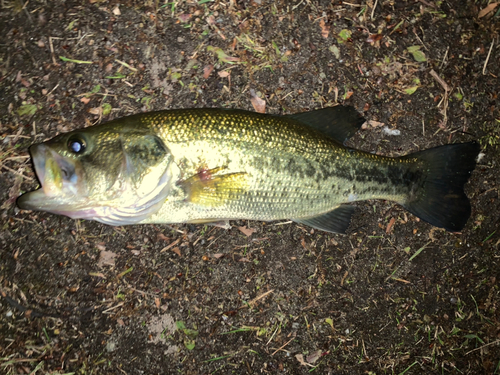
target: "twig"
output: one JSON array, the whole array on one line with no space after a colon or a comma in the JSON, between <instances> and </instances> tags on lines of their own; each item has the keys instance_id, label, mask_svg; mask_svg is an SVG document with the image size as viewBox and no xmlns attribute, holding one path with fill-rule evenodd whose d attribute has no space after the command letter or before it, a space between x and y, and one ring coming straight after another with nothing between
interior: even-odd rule
<instances>
[{"instance_id":1,"label":"twig","mask_svg":"<svg viewBox=\"0 0 500 375\"><path fill-rule=\"evenodd\" d=\"M15 174L20 176L29 181L34 181L34 179L30 177L26 176L19 172L6 166L2 164L1 167L4 168L9 171Z\"/></svg>"},{"instance_id":2,"label":"twig","mask_svg":"<svg viewBox=\"0 0 500 375\"><path fill-rule=\"evenodd\" d=\"M361 4L355 4L346 2L342 2L342 4L348 5L354 7L363 7L363 5Z\"/></svg>"},{"instance_id":3,"label":"twig","mask_svg":"<svg viewBox=\"0 0 500 375\"><path fill-rule=\"evenodd\" d=\"M425 5L435 9L437 8L436 5L430 3L424 0L418 0Z\"/></svg>"},{"instance_id":4,"label":"twig","mask_svg":"<svg viewBox=\"0 0 500 375\"><path fill-rule=\"evenodd\" d=\"M138 293L145 295L149 295L154 297L158 297L160 295L159 293L155 293L147 292L128 286L130 287L128 288Z\"/></svg>"},{"instance_id":5,"label":"twig","mask_svg":"<svg viewBox=\"0 0 500 375\"><path fill-rule=\"evenodd\" d=\"M449 50L449 46L448 46L442 61L439 68L442 68L445 63L446 59L448 55Z\"/></svg>"},{"instance_id":6,"label":"twig","mask_svg":"<svg viewBox=\"0 0 500 375\"><path fill-rule=\"evenodd\" d=\"M464 355L467 355L473 352L484 348L485 347L498 343L500 343L500 340L496 340L494 341L489 343L482 346L469 351Z\"/></svg>"},{"instance_id":7,"label":"twig","mask_svg":"<svg viewBox=\"0 0 500 375\"><path fill-rule=\"evenodd\" d=\"M178 239L162 249L161 249L160 253L162 253L168 250L178 244L181 240L180 238Z\"/></svg>"},{"instance_id":8,"label":"twig","mask_svg":"<svg viewBox=\"0 0 500 375\"><path fill-rule=\"evenodd\" d=\"M16 156L8 157L4 159L3 160L3 161L14 160L23 159L27 159L31 157L28 155L18 155L20 156Z\"/></svg>"},{"instance_id":9,"label":"twig","mask_svg":"<svg viewBox=\"0 0 500 375\"><path fill-rule=\"evenodd\" d=\"M52 60L54 65L58 65L56 61L55 56L54 50L53 43L52 41L53 37L49 37L49 45L52 57Z\"/></svg>"},{"instance_id":10,"label":"twig","mask_svg":"<svg viewBox=\"0 0 500 375\"><path fill-rule=\"evenodd\" d=\"M432 69L430 72L431 76L433 76L434 80L435 78L437 82L441 84L441 86L446 90L444 91L449 92L450 90L450 88L448 84Z\"/></svg>"},{"instance_id":11,"label":"twig","mask_svg":"<svg viewBox=\"0 0 500 375\"><path fill-rule=\"evenodd\" d=\"M264 293L250 301L246 304L245 305L240 307L241 308L247 307L253 304L259 300L266 297L268 295L274 291L274 289L272 289Z\"/></svg>"},{"instance_id":12,"label":"twig","mask_svg":"<svg viewBox=\"0 0 500 375\"><path fill-rule=\"evenodd\" d=\"M447 115L448 99L448 95L451 90L448 84L432 69L430 72L431 76L442 86L445 91L443 98L440 102L437 107L439 108L443 102L443 108L441 111L442 115L443 113L443 118L442 125L440 125L440 128L445 129L447 122Z\"/></svg>"},{"instance_id":13,"label":"twig","mask_svg":"<svg viewBox=\"0 0 500 375\"><path fill-rule=\"evenodd\" d=\"M374 5L372 9L371 16L371 20L375 19L374 18L374 13L378 3L378 0L376 0Z\"/></svg>"},{"instance_id":14,"label":"twig","mask_svg":"<svg viewBox=\"0 0 500 375\"><path fill-rule=\"evenodd\" d=\"M118 304L107 309L102 312L103 314L108 313L108 312L113 310L124 305L124 302L122 302Z\"/></svg>"},{"instance_id":15,"label":"twig","mask_svg":"<svg viewBox=\"0 0 500 375\"><path fill-rule=\"evenodd\" d=\"M482 74L485 75L486 75L486 68L490 58L494 43L494 39L493 38L491 45L486 59L484 64Z\"/></svg>"},{"instance_id":16,"label":"twig","mask_svg":"<svg viewBox=\"0 0 500 375\"><path fill-rule=\"evenodd\" d=\"M271 355L272 356L285 347L293 340L297 337L295 336L294 336L282 346L274 351Z\"/></svg>"},{"instance_id":17,"label":"twig","mask_svg":"<svg viewBox=\"0 0 500 375\"><path fill-rule=\"evenodd\" d=\"M423 41L418 35L416 32L415 28L413 28L414 35L416 36L416 37L420 42L426 50L429 50L426 46ZM421 29L423 34L424 34L423 30Z\"/></svg>"},{"instance_id":18,"label":"twig","mask_svg":"<svg viewBox=\"0 0 500 375\"><path fill-rule=\"evenodd\" d=\"M294 222L292 221L288 221L284 222L281 222L273 224L275 226L286 225Z\"/></svg>"},{"instance_id":19,"label":"twig","mask_svg":"<svg viewBox=\"0 0 500 375\"><path fill-rule=\"evenodd\" d=\"M304 1L305 0L300 1L297 5L295 5L292 9L292 11L299 7Z\"/></svg>"}]
</instances>

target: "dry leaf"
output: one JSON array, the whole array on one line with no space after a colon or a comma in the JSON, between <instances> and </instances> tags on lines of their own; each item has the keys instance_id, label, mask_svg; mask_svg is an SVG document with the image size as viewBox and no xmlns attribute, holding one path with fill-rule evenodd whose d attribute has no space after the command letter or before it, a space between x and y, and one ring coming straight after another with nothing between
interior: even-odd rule
<instances>
[{"instance_id":1,"label":"dry leaf","mask_svg":"<svg viewBox=\"0 0 500 375\"><path fill-rule=\"evenodd\" d=\"M188 14L184 13L178 16L179 20L184 23L188 22L192 16L192 14Z\"/></svg>"},{"instance_id":2,"label":"dry leaf","mask_svg":"<svg viewBox=\"0 0 500 375\"><path fill-rule=\"evenodd\" d=\"M328 38L330 28L331 27L326 25L324 19L321 19L319 23L321 30L321 34L324 38Z\"/></svg>"},{"instance_id":3,"label":"dry leaf","mask_svg":"<svg viewBox=\"0 0 500 375\"><path fill-rule=\"evenodd\" d=\"M207 25L214 26L216 22L215 21L215 17L212 15L211 15L206 18L206 22L209 24Z\"/></svg>"},{"instance_id":4,"label":"dry leaf","mask_svg":"<svg viewBox=\"0 0 500 375\"><path fill-rule=\"evenodd\" d=\"M250 99L253 106L256 112L261 113L265 113L266 102L264 100L257 96L257 95L253 89L250 89L250 93L251 97Z\"/></svg>"},{"instance_id":5,"label":"dry leaf","mask_svg":"<svg viewBox=\"0 0 500 375\"><path fill-rule=\"evenodd\" d=\"M491 3L488 5L483 9L479 12L478 17L479 18L481 18L485 16L489 13L493 11L497 6L499 4L500 4L499 2L494 2L496 3Z\"/></svg>"},{"instance_id":6,"label":"dry leaf","mask_svg":"<svg viewBox=\"0 0 500 375\"><path fill-rule=\"evenodd\" d=\"M390 221L386 228L386 234L389 234L391 231L396 220L393 216Z\"/></svg>"},{"instance_id":7,"label":"dry leaf","mask_svg":"<svg viewBox=\"0 0 500 375\"><path fill-rule=\"evenodd\" d=\"M311 364L314 364L322 355L322 351L320 350L318 350L311 353L311 354L307 356L306 361Z\"/></svg>"},{"instance_id":8,"label":"dry leaf","mask_svg":"<svg viewBox=\"0 0 500 375\"><path fill-rule=\"evenodd\" d=\"M91 99L86 97L83 97L79 100L85 104L88 104L89 103Z\"/></svg>"},{"instance_id":9,"label":"dry leaf","mask_svg":"<svg viewBox=\"0 0 500 375\"><path fill-rule=\"evenodd\" d=\"M303 248L307 251L310 251L311 249L311 248L306 242L304 238L302 236L301 240L301 244Z\"/></svg>"},{"instance_id":10,"label":"dry leaf","mask_svg":"<svg viewBox=\"0 0 500 375\"><path fill-rule=\"evenodd\" d=\"M95 108L90 108L88 111L90 114L99 115L99 116L102 115L102 107L93 107Z\"/></svg>"},{"instance_id":11,"label":"dry leaf","mask_svg":"<svg viewBox=\"0 0 500 375\"><path fill-rule=\"evenodd\" d=\"M226 77L230 76L230 72L228 71L221 71L217 73L219 74L218 75L222 78L228 78Z\"/></svg>"},{"instance_id":12,"label":"dry leaf","mask_svg":"<svg viewBox=\"0 0 500 375\"><path fill-rule=\"evenodd\" d=\"M367 129L370 127L374 128L381 127L385 125L383 122L379 122L374 120L369 120L363 124L361 128L363 129Z\"/></svg>"},{"instance_id":13,"label":"dry leaf","mask_svg":"<svg viewBox=\"0 0 500 375\"><path fill-rule=\"evenodd\" d=\"M243 227L238 227L238 229L248 237L252 235L255 231L256 233L256 229Z\"/></svg>"},{"instance_id":14,"label":"dry leaf","mask_svg":"<svg viewBox=\"0 0 500 375\"><path fill-rule=\"evenodd\" d=\"M380 41L383 37L383 35L381 34L370 34L366 41L369 43L374 44L376 42Z\"/></svg>"},{"instance_id":15,"label":"dry leaf","mask_svg":"<svg viewBox=\"0 0 500 375\"><path fill-rule=\"evenodd\" d=\"M381 127L385 125L383 122L379 122L374 120L369 120L368 122L370 126L375 127Z\"/></svg>"},{"instance_id":16,"label":"dry leaf","mask_svg":"<svg viewBox=\"0 0 500 375\"><path fill-rule=\"evenodd\" d=\"M206 79L209 77L214 68L214 66L210 64L211 65L207 65L204 67L204 71L203 78Z\"/></svg>"},{"instance_id":17,"label":"dry leaf","mask_svg":"<svg viewBox=\"0 0 500 375\"><path fill-rule=\"evenodd\" d=\"M159 240L163 240L167 242L171 241L169 240L171 239L163 234L164 233L159 232L161 233L157 233L157 239Z\"/></svg>"},{"instance_id":18,"label":"dry leaf","mask_svg":"<svg viewBox=\"0 0 500 375\"><path fill-rule=\"evenodd\" d=\"M180 257L181 257L181 253L179 247L175 247L171 249L171 250L175 253Z\"/></svg>"},{"instance_id":19,"label":"dry leaf","mask_svg":"<svg viewBox=\"0 0 500 375\"><path fill-rule=\"evenodd\" d=\"M305 366L314 367L314 366L310 364L305 361L303 355L301 354L296 354L295 356L297 360L298 360L301 365Z\"/></svg>"},{"instance_id":20,"label":"dry leaf","mask_svg":"<svg viewBox=\"0 0 500 375\"><path fill-rule=\"evenodd\" d=\"M217 259L219 259L223 257L225 255L222 253L215 253L217 254L213 254L213 257Z\"/></svg>"},{"instance_id":21,"label":"dry leaf","mask_svg":"<svg viewBox=\"0 0 500 375\"><path fill-rule=\"evenodd\" d=\"M30 87L31 85L31 83L25 79L23 77L21 80L21 84L26 87Z\"/></svg>"},{"instance_id":22,"label":"dry leaf","mask_svg":"<svg viewBox=\"0 0 500 375\"><path fill-rule=\"evenodd\" d=\"M112 10L114 11L112 11L114 15L118 16L121 15L121 10L120 12L119 6L117 6Z\"/></svg>"},{"instance_id":23,"label":"dry leaf","mask_svg":"<svg viewBox=\"0 0 500 375\"><path fill-rule=\"evenodd\" d=\"M115 266L115 259L117 256L117 254L113 252L109 251L102 251L101 250L99 259L97 265L101 267L106 266Z\"/></svg>"}]
</instances>

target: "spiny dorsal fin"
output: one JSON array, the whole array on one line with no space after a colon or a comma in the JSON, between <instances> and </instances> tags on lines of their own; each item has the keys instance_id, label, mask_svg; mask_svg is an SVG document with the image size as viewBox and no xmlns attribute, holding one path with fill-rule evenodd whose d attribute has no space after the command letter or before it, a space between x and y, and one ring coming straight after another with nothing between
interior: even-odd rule
<instances>
[{"instance_id":1,"label":"spiny dorsal fin","mask_svg":"<svg viewBox=\"0 0 500 375\"><path fill-rule=\"evenodd\" d=\"M340 106L331 107L284 116L291 118L309 126L333 138L342 144L355 134L360 128L365 121L365 119L358 113L354 107L350 106Z\"/></svg>"}]
</instances>

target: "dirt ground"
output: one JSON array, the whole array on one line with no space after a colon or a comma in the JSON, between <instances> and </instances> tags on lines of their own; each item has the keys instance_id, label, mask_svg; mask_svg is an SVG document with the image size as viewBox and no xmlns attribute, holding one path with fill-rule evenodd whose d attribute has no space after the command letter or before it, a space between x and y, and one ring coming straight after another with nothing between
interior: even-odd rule
<instances>
[{"instance_id":1,"label":"dirt ground","mask_svg":"<svg viewBox=\"0 0 500 375\"><path fill-rule=\"evenodd\" d=\"M331 1L318 0L274 1L124 1L2 0L0 12L0 294L0 374L280 374L500 374L499 216L500 70L500 8L483 1ZM476 140L482 144L481 159L466 188L473 212L462 233L449 233L424 223L399 206L383 201L359 202L348 235L331 235L289 222L233 222L230 230L200 225L151 225L115 227L38 212L20 211L15 205L16 197L39 186L26 148L68 130L85 127L130 114L166 108L222 107L254 110L255 96L265 101L267 113L291 113L343 103L355 106L370 121L349 143L356 148L393 157L443 144Z\"/></svg>"}]
</instances>

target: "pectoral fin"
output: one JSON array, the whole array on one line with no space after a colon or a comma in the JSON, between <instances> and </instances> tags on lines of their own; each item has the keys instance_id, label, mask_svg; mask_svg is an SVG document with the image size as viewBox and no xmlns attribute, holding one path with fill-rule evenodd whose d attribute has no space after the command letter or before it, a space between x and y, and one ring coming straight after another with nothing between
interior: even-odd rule
<instances>
[{"instance_id":1,"label":"pectoral fin","mask_svg":"<svg viewBox=\"0 0 500 375\"><path fill-rule=\"evenodd\" d=\"M187 194L187 201L195 204L214 207L223 204L228 201L240 199L242 194L246 191L248 184L248 178L247 174L243 172L222 174L217 174L226 168L220 167L209 170L203 170L191 177L179 183L183 186Z\"/></svg>"},{"instance_id":2,"label":"pectoral fin","mask_svg":"<svg viewBox=\"0 0 500 375\"><path fill-rule=\"evenodd\" d=\"M355 206L343 205L327 213L322 215L309 218L301 219L290 219L295 222L307 225L316 229L322 230L328 232L345 234L350 224L352 216L355 210Z\"/></svg>"}]
</instances>

